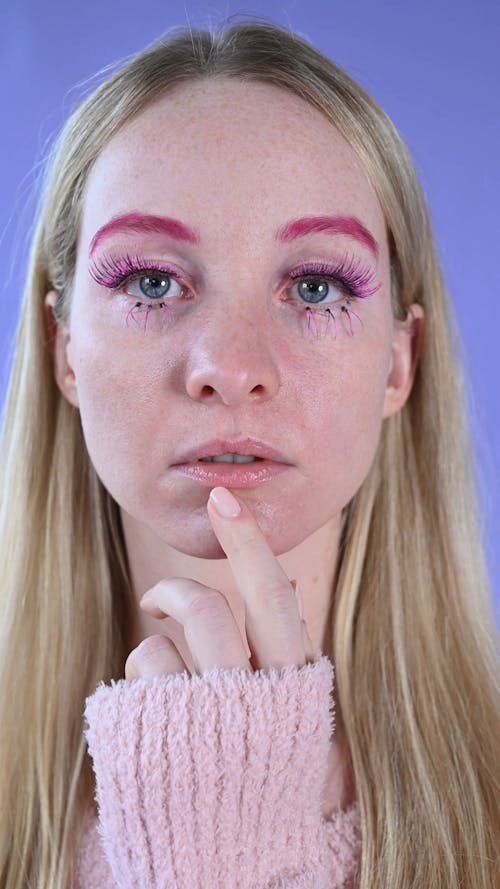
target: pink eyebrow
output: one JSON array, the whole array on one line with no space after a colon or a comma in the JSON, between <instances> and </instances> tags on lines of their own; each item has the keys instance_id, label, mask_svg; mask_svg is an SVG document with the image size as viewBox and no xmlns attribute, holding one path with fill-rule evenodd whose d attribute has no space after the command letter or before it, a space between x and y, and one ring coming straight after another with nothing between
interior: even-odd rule
<instances>
[{"instance_id":1,"label":"pink eyebrow","mask_svg":"<svg viewBox=\"0 0 500 889\"><path fill-rule=\"evenodd\" d=\"M153 215L147 215L134 212L115 217L100 228L93 237L89 249L89 257L91 257L99 244L105 239L114 234L130 232L137 233L161 233L178 240L196 244L200 241L197 234L180 221L173 218Z\"/></svg>"},{"instance_id":2,"label":"pink eyebrow","mask_svg":"<svg viewBox=\"0 0 500 889\"><path fill-rule=\"evenodd\" d=\"M358 240L370 249L377 258L379 249L377 242L361 222L353 217L333 216L322 215L305 217L290 221L278 231L276 239L283 242L288 242L308 234L322 232L334 234L346 234Z\"/></svg>"},{"instance_id":3,"label":"pink eyebrow","mask_svg":"<svg viewBox=\"0 0 500 889\"><path fill-rule=\"evenodd\" d=\"M113 218L101 227L92 238L89 249L89 257L91 257L101 242L112 235L122 233L158 233L165 234L177 240L198 245L200 240L197 233L179 220L168 217L132 212ZM308 234L317 233L344 234L352 237L363 243L378 257L378 244L371 234L359 220L351 217L321 215L298 218L287 223L277 231L275 240L286 243Z\"/></svg>"}]
</instances>

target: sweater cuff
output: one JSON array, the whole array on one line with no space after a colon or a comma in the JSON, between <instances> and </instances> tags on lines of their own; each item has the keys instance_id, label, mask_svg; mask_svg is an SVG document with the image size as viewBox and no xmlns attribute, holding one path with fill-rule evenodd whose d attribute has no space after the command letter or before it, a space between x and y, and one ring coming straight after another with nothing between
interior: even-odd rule
<instances>
[{"instance_id":1,"label":"sweater cuff","mask_svg":"<svg viewBox=\"0 0 500 889\"><path fill-rule=\"evenodd\" d=\"M99 809L99 832L113 876L120 887L228 887L264 887L282 874L322 869L327 858L320 806L327 777L329 744L334 728L333 689L334 669L328 657L318 654L313 662L302 666L249 671L216 667L200 676L181 674L103 684L86 700L85 717L89 726L85 733L96 776L96 799Z\"/></svg>"}]
</instances>

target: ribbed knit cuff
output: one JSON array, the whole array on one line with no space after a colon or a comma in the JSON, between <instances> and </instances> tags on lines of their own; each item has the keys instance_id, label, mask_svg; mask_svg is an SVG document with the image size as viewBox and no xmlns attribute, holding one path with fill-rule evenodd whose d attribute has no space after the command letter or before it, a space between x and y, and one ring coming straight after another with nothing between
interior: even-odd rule
<instances>
[{"instance_id":1,"label":"ribbed knit cuff","mask_svg":"<svg viewBox=\"0 0 500 889\"><path fill-rule=\"evenodd\" d=\"M318 654L315 661L300 668L292 667L255 671L215 668L200 676L175 675L102 684L86 702L85 716L89 726L85 733L96 776L99 832L114 879L121 888L177 889L247 889L264 886L284 874L322 871L328 858L321 815L321 800L327 776L329 743L335 725L331 695L335 669L328 658Z\"/></svg>"}]
</instances>

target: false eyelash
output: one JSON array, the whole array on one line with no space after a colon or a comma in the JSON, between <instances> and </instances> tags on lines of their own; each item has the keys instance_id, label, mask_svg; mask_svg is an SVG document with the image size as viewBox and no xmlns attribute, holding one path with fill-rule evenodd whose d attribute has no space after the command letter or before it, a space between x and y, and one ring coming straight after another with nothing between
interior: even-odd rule
<instances>
[{"instance_id":1,"label":"false eyelash","mask_svg":"<svg viewBox=\"0 0 500 889\"><path fill-rule=\"evenodd\" d=\"M308 333L313 333L318 337L321 333L325 334L329 332L330 328L330 319L332 320L334 331L334 338L337 339L338 327L338 320L333 309L319 310L306 306L304 310L307 318L307 329ZM363 327L364 326L360 317L350 306L351 301L348 296L344 301L334 307L340 310L340 318L343 323L345 318L348 318L350 337L354 336L354 332L351 314L355 316ZM317 325L321 318L323 325L323 330ZM324 322L326 318L326 329Z\"/></svg>"},{"instance_id":2,"label":"false eyelash","mask_svg":"<svg viewBox=\"0 0 500 889\"><path fill-rule=\"evenodd\" d=\"M140 272L144 274L162 273L177 278L178 274L175 269L167 264L157 263L149 264L148 261L138 256L133 257L127 252L124 257L104 257L99 261L93 261L90 266L89 271L92 278L100 285L110 289L117 289L126 283L128 278Z\"/></svg>"},{"instance_id":3,"label":"false eyelash","mask_svg":"<svg viewBox=\"0 0 500 889\"><path fill-rule=\"evenodd\" d=\"M360 261L346 254L339 262L335 264L321 262L303 263L290 274L292 280L299 278L322 278L333 283L345 291L347 296L354 298L366 298L372 295L380 288L380 284L374 284L374 272L368 267L362 267Z\"/></svg>"},{"instance_id":4,"label":"false eyelash","mask_svg":"<svg viewBox=\"0 0 500 889\"><path fill-rule=\"evenodd\" d=\"M375 284L373 271L368 267L362 267L360 261L346 254L338 263L312 262L303 262L288 276L293 283L299 279L314 281L329 281L345 293L345 298L334 303L296 303L307 318L307 332L314 330L318 334L317 319L326 319L326 328L327 332L332 319L336 339L338 327L334 309L340 309L342 321L347 317L349 324L350 335L354 336L351 313L362 323L361 319L350 306L353 299L364 299L372 295L380 288L381 284ZM165 274L174 278L179 283L179 276L176 270L167 264L157 263L150 264L143 258L126 253L124 257L104 257L98 262L92 262L89 271L91 276L98 284L114 290L120 289L132 278L137 278L148 275ZM137 301L127 313L125 325L129 326L130 316L137 323L135 312L146 309L144 329L145 332L151 310L161 310L162 321L167 320L172 307L159 299L149 302L145 295L142 301Z\"/></svg>"},{"instance_id":5,"label":"false eyelash","mask_svg":"<svg viewBox=\"0 0 500 889\"><path fill-rule=\"evenodd\" d=\"M92 262L89 269L90 276L100 285L112 290L118 290L122 287L131 279L148 275L163 274L178 280L179 276L176 270L167 264L155 262L151 264L145 259L137 255L133 258L128 252L122 257L104 257L98 262ZM164 302L159 299L153 302L148 302L148 298L144 296L144 302L138 301L131 307L126 316L126 326L129 327L130 317L137 324L136 313L145 308L144 333L146 330L151 310L160 310L162 326L164 322L168 321L171 308L166 301Z\"/></svg>"},{"instance_id":6,"label":"false eyelash","mask_svg":"<svg viewBox=\"0 0 500 889\"><path fill-rule=\"evenodd\" d=\"M350 337L354 336L353 324L351 315L357 318L363 328L363 321L350 305L356 299L364 299L371 296L379 290L381 285L374 282L374 272L368 267L362 268L360 261L345 254L341 261L334 265L322 262L304 263L295 270L290 276L292 280L300 279L312 281L329 281L345 293L344 298L332 303L318 303L299 306L307 320L307 333L314 333L317 337L330 332L330 320L332 324L335 340L339 329L338 320L339 317L345 330L344 320L348 322ZM335 311L341 312L338 317Z\"/></svg>"}]
</instances>

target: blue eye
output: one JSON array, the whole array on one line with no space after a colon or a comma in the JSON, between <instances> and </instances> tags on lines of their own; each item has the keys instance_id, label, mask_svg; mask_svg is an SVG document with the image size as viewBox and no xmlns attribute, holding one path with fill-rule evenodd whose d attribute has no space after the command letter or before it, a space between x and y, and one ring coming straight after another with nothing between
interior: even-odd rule
<instances>
[{"instance_id":1,"label":"blue eye","mask_svg":"<svg viewBox=\"0 0 500 889\"><path fill-rule=\"evenodd\" d=\"M139 298L144 297L155 300L162 299L168 295L169 299L175 298L182 295L183 290L179 283L170 276L160 272L156 272L130 278L123 285L124 292L131 296ZM137 285L135 292L132 288Z\"/></svg>"},{"instance_id":2,"label":"blue eye","mask_svg":"<svg viewBox=\"0 0 500 889\"><path fill-rule=\"evenodd\" d=\"M360 299L373 295L380 287L380 283L375 283L373 270L368 267L363 268L359 260L346 254L341 260L335 263L325 262L304 262L290 274L291 279L296 282L299 288L299 302L309 304L332 304L343 298Z\"/></svg>"},{"instance_id":3,"label":"blue eye","mask_svg":"<svg viewBox=\"0 0 500 889\"><path fill-rule=\"evenodd\" d=\"M325 277L321 277L305 279L297 282L297 287L300 297L309 303L316 304L325 301L330 292L333 282ZM336 300L340 295L337 287ZM326 302L331 302L334 300L329 300Z\"/></svg>"}]
</instances>

